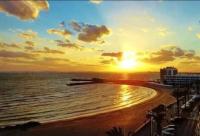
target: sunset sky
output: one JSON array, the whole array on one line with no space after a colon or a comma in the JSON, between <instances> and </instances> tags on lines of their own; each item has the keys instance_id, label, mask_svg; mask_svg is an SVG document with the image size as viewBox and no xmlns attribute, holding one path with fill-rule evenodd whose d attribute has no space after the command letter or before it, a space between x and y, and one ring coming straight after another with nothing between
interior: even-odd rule
<instances>
[{"instance_id":1,"label":"sunset sky","mask_svg":"<svg viewBox=\"0 0 200 136\"><path fill-rule=\"evenodd\" d=\"M64 72L83 71L89 71L100 72L104 71L121 72L126 71L130 72L157 71L162 67L169 66L175 66L181 71L185 71L200 72L200 2L196 1L191 2L187 1L104 1L67 1L28 1L0 1L0 71L60 71Z\"/></svg>"}]
</instances>

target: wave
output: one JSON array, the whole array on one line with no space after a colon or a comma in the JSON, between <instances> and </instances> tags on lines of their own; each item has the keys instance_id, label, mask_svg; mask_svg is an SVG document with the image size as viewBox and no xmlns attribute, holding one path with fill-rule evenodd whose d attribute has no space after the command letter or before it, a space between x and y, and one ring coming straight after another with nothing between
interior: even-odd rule
<instances>
[{"instance_id":1,"label":"wave","mask_svg":"<svg viewBox=\"0 0 200 136\"><path fill-rule=\"evenodd\" d=\"M32 121L41 122L41 123L75 118L93 115L106 112L117 110L138 104L147 100L155 96L156 95L156 91L152 89L143 87L124 85L99 84L95 84L82 86L77 86L69 87L64 84L70 79L69 75L63 76L65 75L60 76L56 75L56 78L53 78L53 75L48 76L48 75L42 76L42 81L40 75L29 76L29 78L21 76L17 75L19 76L13 77L9 77L13 80L0 80L0 82L3 86L0 87L0 95L2 99L0 99L0 126L4 126L25 123Z\"/></svg>"}]
</instances>

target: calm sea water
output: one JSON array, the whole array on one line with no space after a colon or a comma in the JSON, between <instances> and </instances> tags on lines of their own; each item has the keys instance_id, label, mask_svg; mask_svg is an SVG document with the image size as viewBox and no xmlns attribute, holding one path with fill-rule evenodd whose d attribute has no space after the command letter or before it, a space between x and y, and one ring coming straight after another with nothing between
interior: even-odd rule
<instances>
[{"instance_id":1,"label":"calm sea water","mask_svg":"<svg viewBox=\"0 0 200 136\"><path fill-rule=\"evenodd\" d=\"M147 74L121 75L115 74L100 74L72 73L68 74L64 73L1 73L0 76L0 126L19 124L31 121L38 121L42 123L54 121L74 118L96 114L115 110L131 106L144 101L154 96L155 96L156 92L152 89L141 87L124 85L104 84L99 84L76 86L67 86L66 83L68 83L71 78L80 78L87 77L85 78L95 77L114 78L116 79L129 78L145 80L149 80L157 78L157 74L153 73Z\"/></svg>"}]
</instances>

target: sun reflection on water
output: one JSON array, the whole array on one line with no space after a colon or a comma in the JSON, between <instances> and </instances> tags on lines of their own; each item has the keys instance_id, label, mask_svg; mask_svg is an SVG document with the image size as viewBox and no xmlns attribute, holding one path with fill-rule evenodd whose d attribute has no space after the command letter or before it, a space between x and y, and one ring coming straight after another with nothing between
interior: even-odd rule
<instances>
[{"instance_id":1,"label":"sun reflection on water","mask_svg":"<svg viewBox=\"0 0 200 136\"><path fill-rule=\"evenodd\" d=\"M131 100L130 101L131 96L130 91L130 86L128 85L122 85L120 86L121 90L119 96L120 94L120 102L121 100L120 105L129 105L129 104Z\"/></svg>"},{"instance_id":2,"label":"sun reflection on water","mask_svg":"<svg viewBox=\"0 0 200 136\"><path fill-rule=\"evenodd\" d=\"M143 102L149 99L154 97L157 94L155 90L149 88L133 86L129 85L120 85L120 90L118 94L118 98L117 103L119 104L117 104L120 108L121 106L124 107L128 107L133 105L136 104Z\"/></svg>"}]
</instances>

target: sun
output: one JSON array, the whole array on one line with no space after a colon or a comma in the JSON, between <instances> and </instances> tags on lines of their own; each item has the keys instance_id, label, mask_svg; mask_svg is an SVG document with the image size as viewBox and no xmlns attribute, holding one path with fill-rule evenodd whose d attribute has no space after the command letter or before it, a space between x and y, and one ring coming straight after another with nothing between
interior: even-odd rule
<instances>
[{"instance_id":1,"label":"sun","mask_svg":"<svg viewBox=\"0 0 200 136\"><path fill-rule=\"evenodd\" d=\"M120 69L129 70L133 68L137 65L136 56L135 58L135 53L132 51L127 51L123 52L123 54L120 63L119 61L119 65Z\"/></svg>"}]
</instances>

